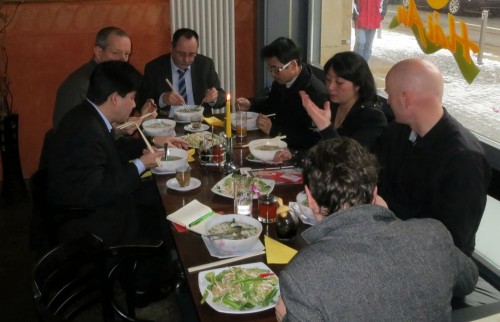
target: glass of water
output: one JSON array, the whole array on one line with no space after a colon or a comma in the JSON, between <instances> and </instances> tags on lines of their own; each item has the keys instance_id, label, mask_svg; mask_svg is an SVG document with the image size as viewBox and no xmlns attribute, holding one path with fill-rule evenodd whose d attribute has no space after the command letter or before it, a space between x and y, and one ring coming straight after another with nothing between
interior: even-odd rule
<instances>
[{"instance_id":1,"label":"glass of water","mask_svg":"<svg viewBox=\"0 0 500 322\"><path fill-rule=\"evenodd\" d=\"M252 178L244 176L234 178L233 182L234 194L234 213L241 215L251 215L252 213L253 198L252 183Z\"/></svg>"}]
</instances>

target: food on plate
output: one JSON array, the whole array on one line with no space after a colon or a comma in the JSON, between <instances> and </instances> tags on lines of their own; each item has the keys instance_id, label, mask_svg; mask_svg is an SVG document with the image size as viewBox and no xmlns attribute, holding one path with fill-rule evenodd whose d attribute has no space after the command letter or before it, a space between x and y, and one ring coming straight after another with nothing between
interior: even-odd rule
<instances>
[{"instance_id":1,"label":"food on plate","mask_svg":"<svg viewBox=\"0 0 500 322\"><path fill-rule=\"evenodd\" d=\"M237 177L241 177L241 175L235 174L233 173L231 177L228 177L220 184L215 185L214 188L216 190L220 193L232 196L234 192L233 183L233 182ZM270 186L265 182L260 179L256 178L252 178L252 184L254 184L255 185L257 190L262 194L266 194L270 192L272 187Z\"/></svg>"},{"instance_id":2,"label":"food on plate","mask_svg":"<svg viewBox=\"0 0 500 322\"><path fill-rule=\"evenodd\" d=\"M242 311L254 308L255 306L265 307L276 301L274 299L278 292L278 279L272 271L266 269L256 268L231 267L224 270L217 275L213 272L206 273L205 279L210 283L205 290L201 302L203 304L211 292L214 301L225 305L231 308Z\"/></svg>"},{"instance_id":3,"label":"food on plate","mask_svg":"<svg viewBox=\"0 0 500 322\"><path fill-rule=\"evenodd\" d=\"M183 136L181 138L187 142L190 147L192 147L199 148L201 143L205 140L206 140L209 146L217 144L222 144L222 140L220 136L216 135L211 133L207 131L203 131L203 132L194 133L190 133Z\"/></svg>"},{"instance_id":4,"label":"food on plate","mask_svg":"<svg viewBox=\"0 0 500 322\"><path fill-rule=\"evenodd\" d=\"M265 151L275 151L280 150L280 147L276 145L260 145L255 147L256 150Z\"/></svg>"},{"instance_id":5,"label":"food on plate","mask_svg":"<svg viewBox=\"0 0 500 322\"><path fill-rule=\"evenodd\" d=\"M227 239L231 239L236 240L241 239L245 239L256 235L258 230L255 226L249 224L238 222L233 218L233 220L229 222L224 222L216 225L212 227L207 231L209 235L223 234L230 231L233 227L240 226L242 231L240 233L225 237Z\"/></svg>"}]
</instances>

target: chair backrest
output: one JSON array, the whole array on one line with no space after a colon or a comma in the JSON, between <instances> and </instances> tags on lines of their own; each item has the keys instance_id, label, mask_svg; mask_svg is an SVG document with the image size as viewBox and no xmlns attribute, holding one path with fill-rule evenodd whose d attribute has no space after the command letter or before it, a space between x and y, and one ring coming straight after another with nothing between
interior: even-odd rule
<instances>
[{"instance_id":1,"label":"chair backrest","mask_svg":"<svg viewBox=\"0 0 500 322\"><path fill-rule=\"evenodd\" d=\"M120 316L130 321L136 321L134 308L129 306L126 311L118 305L114 295L115 285L122 285L128 299L135 294L135 290L132 286L137 260L145 257L156 256L162 251L163 243L159 241L151 241L126 244L118 244L108 245L95 235L87 235L80 238L66 242L52 249L38 260L33 269L32 289L34 301L41 321L67 321L79 316L89 310L102 310L102 321L112 321L116 316ZM121 283L115 283L118 279Z\"/></svg>"}]
</instances>

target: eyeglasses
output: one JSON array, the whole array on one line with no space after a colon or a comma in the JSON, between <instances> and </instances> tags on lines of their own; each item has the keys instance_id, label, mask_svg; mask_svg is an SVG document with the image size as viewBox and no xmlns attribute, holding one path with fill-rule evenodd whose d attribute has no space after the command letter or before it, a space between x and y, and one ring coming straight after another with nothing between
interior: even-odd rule
<instances>
[{"instance_id":1,"label":"eyeglasses","mask_svg":"<svg viewBox=\"0 0 500 322\"><path fill-rule=\"evenodd\" d=\"M290 64L291 64L293 60L290 61L281 67L269 66L268 64L266 67L267 70L272 73L274 72L279 73L288 68Z\"/></svg>"},{"instance_id":2,"label":"eyeglasses","mask_svg":"<svg viewBox=\"0 0 500 322\"><path fill-rule=\"evenodd\" d=\"M174 49L174 50L177 54L178 55L182 58L184 58L182 59L188 58L192 59L196 57L197 53L195 52L188 53L180 51L178 51Z\"/></svg>"}]
</instances>

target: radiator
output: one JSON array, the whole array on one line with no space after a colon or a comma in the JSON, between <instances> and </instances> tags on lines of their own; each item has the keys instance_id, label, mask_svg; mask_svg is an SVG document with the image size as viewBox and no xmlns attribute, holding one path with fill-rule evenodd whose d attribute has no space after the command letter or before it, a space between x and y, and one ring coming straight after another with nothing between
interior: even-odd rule
<instances>
[{"instance_id":1,"label":"radiator","mask_svg":"<svg viewBox=\"0 0 500 322\"><path fill-rule=\"evenodd\" d=\"M234 0L170 0L171 24L172 32L183 27L190 28L196 31L199 35L199 53L208 56L214 60L215 67L220 79L222 88L231 94L231 101L235 102L235 90L236 86L235 81L235 43ZM232 105L234 110L234 103Z\"/></svg>"}]
</instances>

